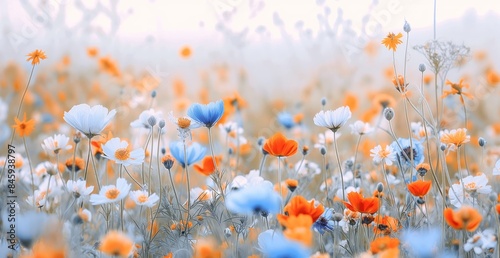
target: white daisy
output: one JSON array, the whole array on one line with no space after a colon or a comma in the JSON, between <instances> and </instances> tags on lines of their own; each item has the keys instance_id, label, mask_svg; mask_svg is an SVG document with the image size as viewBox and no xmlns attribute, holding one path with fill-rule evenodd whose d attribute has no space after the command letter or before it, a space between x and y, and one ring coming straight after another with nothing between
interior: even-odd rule
<instances>
[{"instance_id":1,"label":"white daisy","mask_svg":"<svg viewBox=\"0 0 500 258\"><path fill-rule=\"evenodd\" d=\"M116 110L111 110L108 114L108 109L102 106L103 105L98 105L91 107L87 104L79 104L71 108L69 112L64 112L64 120L70 125L77 130L83 133L89 138L91 138L101 133L101 132L107 125L116 114Z\"/></svg>"},{"instance_id":2,"label":"white daisy","mask_svg":"<svg viewBox=\"0 0 500 258\"><path fill-rule=\"evenodd\" d=\"M464 249L467 253L468 252L473 249L476 254L478 255L482 254L486 252L494 253L494 249L496 248L497 242L497 237L494 230L490 229L486 229L485 231L479 232L475 234L470 238L467 241L464 245Z\"/></svg>"},{"instance_id":3,"label":"white daisy","mask_svg":"<svg viewBox=\"0 0 500 258\"><path fill-rule=\"evenodd\" d=\"M82 180L72 181L74 180L68 180L66 186L69 192L73 193L76 199L77 198L81 197L85 198L91 194L95 186L91 186L87 187L86 185L86 181Z\"/></svg>"},{"instance_id":4,"label":"white daisy","mask_svg":"<svg viewBox=\"0 0 500 258\"><path fill-rule=\"evenodd\" d=\"M449 196L451 204L458 208L465 204L472 205L473 203L473 198L476 198L478 194L487 194L491 193L492 189L490 185L487 185L488 179L485 174L482 174L478 176L468 176L459 181L459 184L453 184L449 192ZM463 195L465 191L465 196Z\"/></svg>"},{"instance_id":5,"label":"white daisy","mask_svg":"<svg viewBox=\"0 0 500 258\"><path fill-rule=\"evenodd\" d=\"M200 127L203 125L202 124L194 120L189 117L175 117L172 112L173 111L169 112L169 120L173 123L177 125L178 135L181 140L190 139L190 141L192 137L191 134L191 129L195 129Z\"/></svg>"},{"instance_id":6,"label":"white daisy","mask_svg":"<svg viewBox=\"0 0 500 258\"><path fill-rule=\"evenodd\" d=\"M65 135L61 134L56 134L56 135L46 138L41 145L44 150L45 150L47 154L54 153L54 154L58 154L60 150L68 150L72 148L72 146L68 145L69 139L70 138Z\"/></svg>"},{"instance_id":7,"label":"white daisy","mask_svg":"<svg viewBox=\"0 0 500 258\"><path fill-rule=\"evenodd\" d=\"M209 190L204 190L198 187L197 187L190 190L190 203L192 204L197 201L202 201L209 200L211 197L212 199L212 192Z\"/></svg>"},{"instance_id":8,"label":"white daisy","mask_svg":"<svg viewBox=\"0 0 500 258\"><path fill-rule=\"evenodd\" d=\"M392 165L394 161L395 161L397 157L396 154L393 149L390 145L386 145L386 146L387 147L383 148L379 145L378 145L370 151L370 156L373 157L373 161L378 164L382 161L384 161L386 165Z\"/></svg>"},{"instance_id":9,"label":"white daisy","mask_svg":"<svg viewBox=\"0 0 500 258\"><path fill-rule=\"evenodd\" d=\"M369 133L373 131L374 130L370 125L369 123L365 123L362 121L359 120L354 123L350 125L352 135L353 134L364 135Z\"/></svg>"},{"instance_id":10,"label":"white daisy","mask_svg":"<svg viewBox=\"0 0 500 258\"><path fill-rule=\"evenodd\" d=\"M347 122L351 117L351 112L349 106L344 106L338 108L334 110L321 111L314 116L313 120L315 125L325 127L335 132Z\"/></svg>"},{"instance_id":11,"label":"white daisy","mask_svg":"<svg viewBox=\"0 0 500 258\"><path fill-rule=\"evenodd\" d=\"M160 198L154 193L150 195L149 195L147 191L143 190L138 190L136 191L131 191L130 194L130 198L138 205L143 205L152 208Z\"/></svg>"},{"instance_id":12,"label":"white daisy","mask_svg":"<svg viewBox=\"0 0 500 258\"><path fill-rule=\"evenodd\" d=\"M130 123L130 126L134 128L142 128L151 129L152 125L150 124L153 124L153 126L162 119L162 112L160 111L155 112L155 110L154 109L150 109L145 111L144 111L140 114L138 119Z\"/></svg>"},{"instance_id":13,"label":"white daisy","mask_svg":"<svg viewBox=\"0 0 500 258\"><path fill-rule=\"evenodd\" d=\"M103 157L114 161L118 164L123 164L124 166L133 165L139 165L143 163L145 157L145 153L144 149L140 148L130 151L128 143L126 141L122 141L117 137L115 137L106 142L102 147L104 153Z\"/></svg>"},{"instance_id":14,"label":"white daisy","mask_svg":"<svg viewBox=\"0 0 500 258\"><path fill-rule=\"evenodd\" d=\"M103 186L98 194L92 194L90 197L90 203L93 205L97 205L116 202L121 200L125 198L128 194L130 190L131 186L126 180L122 178L118 178L116 185L111 185Z\"/></svg>"}]
</instances>

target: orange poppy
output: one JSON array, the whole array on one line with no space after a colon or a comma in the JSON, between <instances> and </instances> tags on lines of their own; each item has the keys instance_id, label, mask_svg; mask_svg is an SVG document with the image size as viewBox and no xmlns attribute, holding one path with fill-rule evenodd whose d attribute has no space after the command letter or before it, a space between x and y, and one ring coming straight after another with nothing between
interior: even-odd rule
<instances>
[{"instance_id":1,"label":"orange poppy","mask_svg":"<svg viewBox=\"0 0 500 258\"><path fill-rule=\"evenodd\" d=\"M393 217L389 216L383 216L377 215L379 216L376 216L374 221L378 225L374 227L374 233L377 234L381 234L388 235L394 232L397 232L401 227L401 225L398 220Z\"/></svg>"},{"instance_id":2,"label":"orange poppy","mask_svg":"<svg viewBox=\"0 0 500 258\"><path fill-rule=\"evenodd\" d=\"M313 222L311 216L307 214L300 214L297 216L290 216L288 219L284 220L283 219L279 220L281 224L287 228L283 233L286 238L297 241L307 246L312 246L313 235L311 229Z\"/></svg>"},{"instance_id":3,"label":"orange poppy","mask_svg":"<svg viewBox=\"0 0 500 258\"><path fill-rule=\"evenodd\" d=\"M444 217L448 225L455 229L460 230L465 229L470 232L475 231L479 226L482 220L482 215L475 209L471 207L467 206L462 206L458 211L454 211L450 208L446 208L444 212Z\"/></svg>"},{"instance_id":4,"label":"orange poppy","mask_svg":"<svg viewBox=\"0 0 500 258\"><path fill-rule=\"evenodd\" d=\"M277 133L267 140L263 147L264 151L265 151L271 155L278 157L286 157L294 155L297 151L298 149L298 144L296 141L287 139L284 135L280 133Z\"/></svg>"},{"instance_id":5,"label":"orange poppy","mask_svg":"<svg viewBox=\"0 0 500 258\"><path fill-rule=\"evenodd\" d=\"M214 242L210 240L202 239L195 244L194 249L194 253L193 257L196 258L218 258L222 257L222 253L221 248L214 248Z\"/></svg>"},{"instance_id":6,"label":"orange poppy","mask_svg":"<svg viewBox=\"0 0 500 258\"><path fill-rule=\"evenodd\" d=\"M206 176L210 176L216 169L216 166L214 166L214 162L213 161L212 156L205 156L203 160L202 161L202 166L201 166L197 164L194 165L194 169L198 172ZM215 159L215 161L217 165L218 166L221 160L221 158L220 156L216 156Z\"/></svg>"},{"instance_id":7,"label":"orange poppy","mask_svg":"<svg viewBox=\"0 0 500 258\"><path fill-rule=\"evenodd\" d=\"M416 182L409 183L407 186L411 194L417 197L422 197L426 195L429 191L431 187L432 183L431 181L414 181Z\"/></svg>"},{"instance_id":8,"label":"orange poppy","mask_svg":"<svg viewBox=\"0 0 500 258\"><path fill-rule=\"evenodd\" d=\"M279 214L278 217L282 217L281 220L287 220L288 216L297 216L300 214L305 214L311 216L313 222L317 220L321 215L324 211L324 205L320 204L316 206L314 200L308 201L302 196L298 195L293 197L287 205L285 206L284 211L286 216Z\"/></svg>"},{"instance_id":9,"label":"orange poppy","mask_svg":"<svg viewBox=\"0 0 500 258\"><path fill-rule=\"evenodd\" d=\"M368 213L372 214L376 212L379 208L380 203L378 198L374 197L363 198L363 197L360 193L356 192L350 192L347 196L348 199L350 203L344 202L343 201L344 204L349 210L362 213Z\"/></svg>"},{"instance_id":10,"label":"orange poppy","mask_svg":"<svg viewBox=\"0 0 500 258\"><path fill-rule=\"evenodd\" d=\"M105 235L100 244L99 249L102 252L108 255L123 257L128 257L132 252L134 247L134 243L128 236L121 232L117 231L110 231Z\"/></svg>"},{"instance_id":11,"label":"orange poppy","mask_svg":"<svg viewBox=\"0 0 500 258\"><path fill-rule=\"evenodd\" d=\"M34 129L35 121L32 119L26 121L26 113L24 113L23 120L19 120L16 116L14 119L15 121L15 125L13 125L13 127L18 133L20 137L28 136L32 133Z\"/></svg>"},{"instance_id":12,"label":"orange poppy","mask_svg":"<svg viewBox=\"0 0 500 258\"><path fill-rule=\"evenodd\" d=\"M382 237L380 237L373 240L370 245L370 250L372 254L376 254L385 251L389 249L393 249L393 248L397 249L399 245L399 239L386 236Z\"/></svg>"}]
</instances>

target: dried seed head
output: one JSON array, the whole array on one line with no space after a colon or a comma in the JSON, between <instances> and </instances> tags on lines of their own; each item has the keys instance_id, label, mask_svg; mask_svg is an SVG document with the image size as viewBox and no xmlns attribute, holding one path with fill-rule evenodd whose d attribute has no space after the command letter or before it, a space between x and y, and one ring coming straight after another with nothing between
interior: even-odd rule
<instances>
[{"instance_id":1,"label":"dried seed head","mask_svg":"<svg viewBox=\"0 0 500 258\"><path fill-rule=\"evenodd\" d=\"M395 114L394 115L394 110L392 108L388 107L389 108L385 108L384 111L384 116L388 121L392 120Z\"/></svg>"}]
</instances>

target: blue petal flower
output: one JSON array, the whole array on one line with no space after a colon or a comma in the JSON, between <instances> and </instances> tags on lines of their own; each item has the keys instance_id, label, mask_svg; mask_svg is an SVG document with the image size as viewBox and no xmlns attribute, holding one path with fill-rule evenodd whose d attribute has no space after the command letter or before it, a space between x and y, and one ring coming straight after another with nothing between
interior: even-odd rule
<instances>
[{"instance_id":1,"label":"blue petal flower","mask_svg":"<svg viewBox=\"0 0 500 258\"><path fill-rule=\"evenodd\" d=\"M402 166L411 166L411 162L412 158L411 151L410 139L399 138L396 143L396 140L390 145L396 153L397 158L399 162ZM413 158L415 166L421 164L424 160L424 147L420 141L412 138L413 152Z\"/></svg>"},{"instance_id":2,"label":"blue petal flower","mask_svg":"<svg viewBox=\"0 0 500 258\"><path fill-rule=\"evenodd\" d=\"M184 146L182 142L178 141L176 142L171 142L169 146L170 147L170 151L173 157L184 167L186 166L185 162L187 161L187 166L188 166L200 160L205 156L207 149L198 143L196 143L196 142L189 146L188 145L186 151L187 155L187 159L185 161L184 154Z\"/></svg>"},{"instance_id":3,"label":"blue petal flower","mask_svg":"<svg viewBox=\"0 0 500 258\"><path fill-rule=\"evenodd\" d=\"M268 230L261 233L258 238L258 243L260 248L262 252L266 258L304 258L309 257L309 253L308 249L301 244L295 241L290 240L284 237L280 232L276 232L272 230Z\"/></svg>"},{"instance_id":4,"label":"blue petal flower","mask_svg":"<svg viewBox=\"0 0 500 258\"><path fill-rule=\"evenodd\" d=\"M332 208L326 208L322 215L314 222L313 227L317 231L322 234L326 231L332 231L334 228L334 223L331 219L333 215L334 211Z\"/></svg>"},{"instance_id":5,"label":"blue petal flower","mask_svg":"<svg viewBox=\"0 0 500 258\"><path fill-rule=\"evenodd\" d=\"M410 230L403 232L402 237L403 241L414 251L410 254L415 257L420 258L434 257L439 256L436 252L436 248L440 246L441 234L440 230L436 229L430 229L426 230Z\"/></svg>"},{"instance_id":6,"label":"blue petal flower","mask_svg":"<svg viewBox=\"0 0 500 258\"><path fill-rule=\"evenodd\" d=\"M240 214L247 214L260 213L264 215L269 214L274 214L279 212L281 204L281 198L277 192L273 188L272 183L268 182L262 182L260 184L232 191L226 196L226 206L229 211Z\"/></svg>"},{"instance_id":7,"label":"blue petal flower","mask_svg":"<svg viewBox=\"0 0 500 258\"><path fill-rule=\"evenodd\" d=\"M197 103L191 105L187 111L187 115L194 120L200 123L209 128L215 125L219 120L222 116L224 112L224 104L222 100L218 100L220 101L210 103L206 105L201 104Z\"/></svg>"},{"instance_id":8,"label":"blue petal flower","mask_svg":"<svg viewBox=\"0 0 500 258\"><path fill-rule=\"evenodd\" d=\"M294 127L295 125L295 121L294 123L293 117L290 113L286 112L280 112L277 117L278 121L281 125L287 129L290 129Z\"/></svg>"}]
</instances>

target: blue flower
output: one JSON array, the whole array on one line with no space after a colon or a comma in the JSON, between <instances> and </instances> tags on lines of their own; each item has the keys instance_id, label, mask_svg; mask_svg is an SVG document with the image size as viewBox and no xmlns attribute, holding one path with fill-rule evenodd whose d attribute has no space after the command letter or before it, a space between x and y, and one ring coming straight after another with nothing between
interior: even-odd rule
<instances>
[{"instance_id":1,"label":"blue flower","mask_svg":"<svg viewBox=\"0 0 500 258\"><path fill-rule=\"evenodd\" d=\"M274 191L272 183L265 181L261 183L253 186L231 191L226 197L226 206L229 211L240 214L248 214L259 213L264 216L270 214L274 214L279 212L281 205L281 198L278 193Z\"/></svg>"},{"instance_id":2,"label":"blue flower","mask_svg":"<svg viewBox=\"0 0 500 258\"><path fill-rule=\"evenodd\" d=\"M331 219L333 215L334 211L332 208L326 208L322 215L314 222L313 227L315 230L322 234L326 231L332 231L334 228L334 223Z\"/></svg>"},{"instance_id":3,"label":"blue flower","mask_svg":"<svg viewBox=\"0 0 500 258\"><path fill-rule=\"evenodd\" d=\"M277 117L278 121L281 125L287 129L290 129L294 127L295 125L295 121L294 123L293 117L290 113L286 112L280 112Z\"/></svg>"},{"instance_id":4,"label":"blue flower","mask_svg":"<svg viewBox=\"0 0 500 258\"><path fill-rule=\"evenodd\" d=\"M267 230L258 235L258 243L260 248L262 252L266 258L304 258L309 257L309 253L308 249L301 244L295 241L290 240L284 237L280 232L276 232L272 230Z\"/></svg>"},{"instance_id":5,"label":"blue flower","mask_svg":"<svg viewBox=\"0 0 500 258\"><path fill-rule=\"evenodd\" d=\"M218 100L220 101L210 103L206 105L201 104L197 103L191 105L187 111L187 115L194 120L202 124L206 127L210 128L216 124L222 116L224 112L224 104L222 100Z\"/></svg>"},{"instance_id":6,"label":"blue flower","mask_svg":"<svg viewBox=\"0 0 500 258\"><path fill-rule=\"evenodd\" d=\"M187 166L188 166L200 160L205 156L207 149L198 143L197 144L196 142L191 145L187 147L186 151L187 155ZM171 142L169 146L172 156L183 166L181 167L185 167L184 148L184 146L182 142L178 141L176 142Z\"/></svg>"},{"instance_id":7,"label":"blue flower","mask_svg":"<svg viewBox=\"0 0 500 258\"><path fill-rule=\"evenodd\" d=\"M413 147L412 149L411 147L409 138L407 139L400 138L396 141L392 142L390 146L391 146L396 153L397 159L399 163L403 166L412 166L412 158L415 166L421 164L424 160L424 147L420 141L412 138L412 143ZM413 157L412 154L412 150L413 149Z\"/></svg>"},{"instance_id":8,"label":"blue flower","mask_svg":"<svg viewBox=\"0 0 500 258\"><path fill-rule=\"evenodd\" d=\"M440 230L436 229L430 229L428 230L415 230L417 231L410 230L403 232L402 236L403 242L407 244L413 252L411 253L414 257L423 258L433 257L440 256L435 252L440 245L441 235Z\"/></svg>"}]
</instances>

